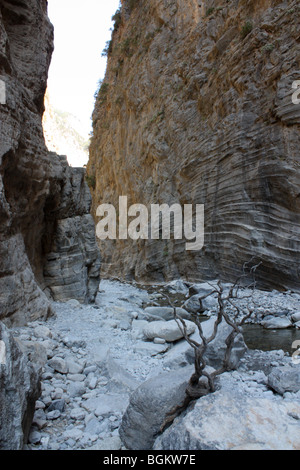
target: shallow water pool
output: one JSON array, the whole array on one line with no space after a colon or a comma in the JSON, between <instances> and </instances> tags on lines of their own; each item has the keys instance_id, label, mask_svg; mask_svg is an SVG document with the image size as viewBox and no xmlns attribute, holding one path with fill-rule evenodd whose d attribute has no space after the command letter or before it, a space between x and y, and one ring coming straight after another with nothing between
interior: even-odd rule
<instances>
[{"instance_id":1,"label":"shallow water pool","mask_svg":"<svg viewBox=\"0 0 300 470\"><path fill-rule=\"evenodd\" d=\"M265 351L276 350L282 349L284 351L292 355L297 348L292 346L295 341L300 341L300 330L295 328L280 329L272 330L266 329L259 325L252 324L248 324L243 326L243 333L245 342L249 349L257 349Z\"/></svg>"}]
</instances>

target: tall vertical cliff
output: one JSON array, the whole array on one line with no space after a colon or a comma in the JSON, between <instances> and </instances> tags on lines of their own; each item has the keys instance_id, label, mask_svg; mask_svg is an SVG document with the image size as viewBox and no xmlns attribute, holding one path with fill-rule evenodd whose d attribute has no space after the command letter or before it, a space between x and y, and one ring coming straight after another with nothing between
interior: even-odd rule
<instances>
[{"instance_id":1,"label":"tall vertical cliff","mask_svg":"<svg viewBox=\"0 0 300 470\"><path fill-rule=\"evenodd\" d=\"M47 0L0 0L0 82L5 92L0 105L0 320L4 320L9 325L13 323L24 323L30 319L45 317L50 313L48 297L62 300L74 297L83 302L94 299L98 286L100 263L94 232L94 224L90 214L91 198L85 179L84 169L70 169L65 158L48 152L45 145L42 127L42 119L48 70L53 48L53 28L47 17Z\"/></svg>"},{"instance_id":2,"label":"tall vertical cliff","mask_svg":"<svg viewBox=\"0 0 300 470\"><path fill-rule=\"evenodd\" d=\"M299 289L300 271L300 154L300 105L292 103L293 82L300 79L299 48L299 5L297 1L263 0L221 0L201 2L197 0L123 0L121 11L116 13L112 40L107 49L108 64L105 78L99 91L93 116L93 136L88 167L89 180L93 182L93 214L100 203L112 203L117 209L119 196L128 196L128 204L205 204L205 246L200 252L185 251L185 240L108 240L101 242L104 274L144 280L160 280L179 276L196 280L219 276L228 280L240 275L244 262L261 263L256 275L261 286Z\"/></svg>"}]
</instances>

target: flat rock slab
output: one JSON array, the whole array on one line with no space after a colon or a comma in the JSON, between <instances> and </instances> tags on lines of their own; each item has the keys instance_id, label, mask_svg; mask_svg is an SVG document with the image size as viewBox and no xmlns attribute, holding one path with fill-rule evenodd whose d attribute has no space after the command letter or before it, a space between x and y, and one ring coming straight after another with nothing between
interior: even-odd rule
<instances>
[{"instance_id":1,"label":"flat rock slab","mask_svg":"<svg viewBox=\"0 0 300 470\"><path fill-rule=\"evenodd\" d=\"M167 307L162 306L158 307L148 307L144 309L145 313L149 315L151 317L156 318L168 321L169 320L173 320L174 318L174 309L171 307ZM182 317L182 318L189 319L190 315L186 310L182 308L176 307L176 313Z\"/></svg>"},{"instance_id":2,"label":"flat rock slab","mask_svg":"<svg viewBox=\"0 0 300 470\"><path fill-rule=\"evenodd\" d=\"M123 413L126 409L128 405L129 401L128 395L124 394L101 394L95 398L91 398L85 401L82 406L89 412L95 413L96 417L103 416L108 416L112 414L119 413Z\"/></svg>"},{"instance_id":3,"label":"flat rock slab","mask_svg":"<svg viewBox=\"0 0 300 470\"><path fill-rule=\"evenodd\" d=\"M145 326L143 330L145 337L149 339L160 338L164 339L168 342L176 341L184 337L182 329L180 328L175 320L171 320L169 321L156 321L152 322ZM187 330L187 334L189 335L195 332L197 326L192 322L186 320L185 322Z\"/></svg>"},{"instance_id":4,"label":"flat rock slab","mask_svg":"<svg viewBox=\"0 0 300 470\"><path fill-rule=\"evenodd\" d=\"M261 323L264 328L267 329L283 329L291 327L292 325L291 321L287 318L277 317L272 317L274 318L269 318Z\"/></svg>"},{"instance_id":5,"label":"flat rock slab","mask_svg":"<svg viewBox=\"0 0 300 470\"><path fill-rule=\"evenodd\" d=\"M105 451L112 450L121 450L122 443L119 437L117 436L111 436L113 437L108 437L98 442L93 446L89 449L92 450L101 450Z\"/></svg>"},{"instance_id":6,"label":"flat rock slab","mask_svg":"<svg viewBox=\"0 0 300 470\"><path fill-rule=\"evenodd\" d=\"M166 342L163 344L159 344L152 342L145 342L139 341L134 347L134 352L141 354L152 356L156 356L157 354L161 354L167 351L169 347L169 346Z\"/></svg>"}]
</instances>

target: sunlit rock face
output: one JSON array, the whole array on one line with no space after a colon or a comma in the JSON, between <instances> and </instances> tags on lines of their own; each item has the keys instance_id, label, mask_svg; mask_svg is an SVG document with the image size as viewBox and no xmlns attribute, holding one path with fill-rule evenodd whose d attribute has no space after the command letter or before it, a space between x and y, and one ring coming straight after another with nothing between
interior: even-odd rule
<instances>
[{"instance_id":1,"label":"sunlit rock face","mask_svg":"<svg viewBox=\"0 0 300 470\"><path fill-rule=\"evenodd\" d=\"M96 244L90 238L86 246L84 241L77 241L82 219L88 217L91 200L84 176L84 170L72 170L68 165L65 158L49 153L46 148L42 128L42 119L48 70L53 48L53 28L47 16L47 2L38 0L23 1L3 0L0 5L0 81L5 84L5 101L0 107L0 318L8 324L25 322L30 319L47 317L50 313L48 297L52 295L56 298L56 287L66 285L65 298L77 298L81 301L87 301L95 295L95 280L99 275L99 254ZM83 276L79 269L78 258L73 274L74 289L70 289L68 271L73 270L72 257L68 260L68 266L55 273L55 282L49 274L49 256L55 254L59 257L63 251L57 240L62 218L72 219L74 216L78 222L69 237L73 237L72 253L81 259L81 268L87 275ZM76 283L79 278L83 288L77 295ZM89 283L89 275L92 271L93 282ZM59 298L63 298L62 289L59 289ZM64 235L68 240L68 232Z\"/></svg>"},{"instance_id":2,"label":"sunlit rock face","mask_svg":"<svg viewBox=\"0 0 300 470\"><path fill-rule=\"evenodd\" d=\"M103 84L99 91L93 116L94 130L87 173L95 181L93 193L93 213L99 204L109 203L118 208L118 196L127 194L129 204L205 204L205 247L200 251L185 251L185 240L102 241L103 273L141 280L160 280L180 276L195 280L220 277L231 281L241 274L244 263L260 264L256 276L260 286L299 289L300 215L299 185L300 181L299 146L300 105L292 103L293 83L300 78L297 42L299 31L299 5L280 1L231 1L200 2L193 0L178 0L171 2L160 0L135 2L124 1L122 15L118 16L108 54L108 68Z\"/></svg>"},{"instance_id":3,"label":"sunlit rock face","mask_svg":"<svg viewBox=\"0 0 300 470\"><path fill-rule=\"evenodd\" d=\"M51 101L51 97L48 91L46 91L44 103L45 105L45 111L43 115L43 128L46 146L47 146L48 150L62 155L66 155L68 163L73 167L82 167L86 165L88 160L88 149L89 137L87 132L85 132L84 127L78 118L67 112L60 111L54 107Z\"/></svg>"}]
</instances>

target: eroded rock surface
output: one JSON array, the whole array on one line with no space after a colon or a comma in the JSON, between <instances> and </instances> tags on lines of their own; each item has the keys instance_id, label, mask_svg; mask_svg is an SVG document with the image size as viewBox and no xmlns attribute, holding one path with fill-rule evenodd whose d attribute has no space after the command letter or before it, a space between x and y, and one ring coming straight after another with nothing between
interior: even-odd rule
<instances>
[{"instance_id":1,"label":"eroded rock surface","mask_svg":"<svg viewBox=\"0 0 300 470\"><path fill-rule=\"evenodd\" d=\"M128 195L128 206L135 203L146 204L205 204L205 248L199 252L185 251L185 240L103 241L103 271L127 278L163 280L181 276L198 280L219 277L233 281L241 272L242 266L254 256L253 263L263 261L256 273L261 286L290 287L299 289L299 158L299 138L300 106L292 103L293 82L299 79L299 52L297 45L299 30L299 6L297 2L269 1L214 1L177 0L173 2L156 0L133 2L123 2L122 20L118 17L108 53L108 69L98 96L93 116L94 131L87 173L95 180L94 199L94 214L99 203L112 203L118 209L118 197Z\"/></svg>"},{"instance_id":2,"label":"eroded rock surface","mask_svg":"<svg viewBox=\"0 0 300 470\"><path fill-rule=\"evenodd\" d=\"M61 300L74 298L82 302L94 300L99 282L100 258L94 235L94 225L90 215L91 197L84 176L84 170L69 167L65 158L48 152L45 146L42 125L43 104L49 65L53 48L53 28L47 16L47 2L43 0L18 1L4 0L0 6L0 81L5 84L5 103L0 104L0 290L0 319L7 324L23 324L30 320L48 317L51 313L49 296Z\"/></svg>"},{"instance_id":3,"label":"eroded rock surface","mask_svg":"<svg viewBox=\"0 0 300 470\"><path fill-rule=\"evenodd\" d=\"M0 321L0 385L0 450L21 450L27 441L35 410L35 403L40 394L41 367L30 360L26 352L26 347L24 347L25 354L23 354L19 345L15 340L11 332Z\"/></svg>"}]
</instances>

